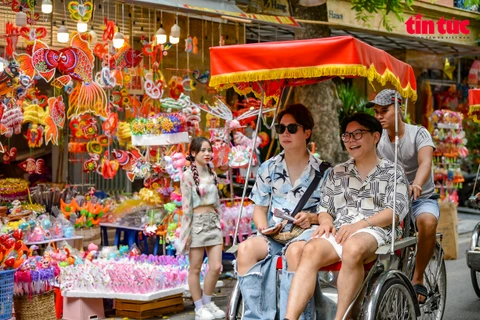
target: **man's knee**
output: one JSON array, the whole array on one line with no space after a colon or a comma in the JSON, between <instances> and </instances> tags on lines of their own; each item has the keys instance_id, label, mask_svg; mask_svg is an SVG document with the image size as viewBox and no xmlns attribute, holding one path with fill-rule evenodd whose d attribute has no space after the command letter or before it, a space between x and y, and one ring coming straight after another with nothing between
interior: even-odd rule
<instances>
[{"instance_id":1,"label":"man's knee","mask_svg":"<svg viewBox=\"0 0 480 320\"><path fill-rule=\"evenodd\" d=\"M342 252L342 264L360 264L364 261L363 260L364 247L354 242L350 242L348 241L343 245Z\"/></svg>"},{"instance_id":2,"label":"man's knee","mask_svg":"<svg viewBox=\"0 0 480 320\"><path fill-rule=\"evenodd\" d=\"M297 267L302 255L304 247L305 247L306 243L305 241L297 241L295 242L290 244L287 249L285 255L286 260L290 270L291 267L295 268Z\"/></svg>"},{"instance_id":3,"label":"man's knee","mask_svg":"<svg viewBox=\"0 0 480 320\"><path fill-rule=\"evenodd\" d=\"M417 217L416 222L419 232L434 233L436 232L437 224L438 222L435 216L429 213L422 213Z\"/></svg>"},{"instance_id":4,"label":"man's knee","mask_svg":"<svg viewBox=\"0 0 480 320\"><path fill-rule=\"evenodd\" d=\"M255 237L242 242L239 244L238 251L237 259L240 264L246 261L259 260L265 257L268 252L265 252L265 250L268 250L268 246L265 242L265 240L258 237Z\"/></svg>"}]
</instances>

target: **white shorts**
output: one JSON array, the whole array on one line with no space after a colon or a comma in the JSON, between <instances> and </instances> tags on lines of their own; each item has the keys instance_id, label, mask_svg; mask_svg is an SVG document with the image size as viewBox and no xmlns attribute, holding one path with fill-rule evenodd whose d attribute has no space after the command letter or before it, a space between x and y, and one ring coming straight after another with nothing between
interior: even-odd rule
<instances>
[{"instance_id":1,"label":"white shorts","mask_svg":"<svg viewBox=\"0 0 480 320\"><path fill-rule=\"evenodd\" d=\"M385 243L381 233L378 231L374 229L370 228L363 228L358 230L349 237L351 237L356 234L361 233L366 233L370 234L374 237L377 242L377 248L384 245ZM327 240L333 247L340 259L341 261L342 259L343 246L337 243L334 236L330 233L328 238L327 238L324 233L321 237L318 238L322 239L322 238Z\"/></svg>"}]
</instances>

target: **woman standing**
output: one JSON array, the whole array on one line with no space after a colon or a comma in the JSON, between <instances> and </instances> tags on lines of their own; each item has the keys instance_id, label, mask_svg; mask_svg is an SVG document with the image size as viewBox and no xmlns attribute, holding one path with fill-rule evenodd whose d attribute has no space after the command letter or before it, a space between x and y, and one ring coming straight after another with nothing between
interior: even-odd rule
<instances>
[{"instance_id":1,"label":"woman standing","mask_svg":"<svg viewBox=\"0 0 480 320\"><path fill-rule=\"evenodd\" d=\"M195 306L195 320L209 320L225 318L225 313L216 306L211 297L220 273L222 264L222 246L223 240L220 225L219 210L220 206L216 175L208 164L213 159L212 146L208 139L201 137L196 137L191 142L187 159L190 163L190 167L185 171L181 180L182 202L183 214L181 220L181 227L180 242L177 249L180 254L189 253L189 259L190 265L188 279L188 284ZM200 273L205 249L208 257L209 269L204 280L204 287L203 296L200 284Z\"/></svg>"}]
</instances>

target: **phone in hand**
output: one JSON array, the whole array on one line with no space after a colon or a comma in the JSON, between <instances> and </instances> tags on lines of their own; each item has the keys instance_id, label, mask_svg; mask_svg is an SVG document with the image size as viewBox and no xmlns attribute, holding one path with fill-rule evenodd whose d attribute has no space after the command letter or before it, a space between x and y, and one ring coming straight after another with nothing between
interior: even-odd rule
<instances>
[{"instance_id":1,"label":"phone in hand","mask_svg":"<svg viewBox=\"0 0 480 320\"><path fill-rule=\"evenodd\" d=\"M276 208L275 208L273 213L275 217L288 220L289 221L294 222L295 220L295 218L287 214L281 210Z\"/></svg>"},{"instance_id":2,"label":"phone in hand","mask_svg":"<svg viewBox=\"0 0 480 320\"><path fill-rule=\"evenodd\" d=\"M271 232L272 231L276 229L281 223L281 222L278 223L272 226L270 226L267 228L262 230L261 232L262 234Z\"/></svg>"}]
</instances>

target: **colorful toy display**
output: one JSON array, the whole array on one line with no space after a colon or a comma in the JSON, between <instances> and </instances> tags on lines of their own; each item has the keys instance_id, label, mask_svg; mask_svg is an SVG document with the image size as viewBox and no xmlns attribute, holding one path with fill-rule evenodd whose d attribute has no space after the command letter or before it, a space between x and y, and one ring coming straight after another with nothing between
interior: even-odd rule
<instances>
[{"instance_id":1,"label":"colorful toy display","mask_svg":"<svg viewBox=\"0 0 480 320\"><path fill-rule=\"evenodd\" d=\"M467 141L465 137L465 132L462 127L463 114L449 110L435 110L432 114L430 118L435 128L432 135L436 148L433 154L434 158L434 178L436 189L443 201L448 201L458 203L458 189L462 188L462 183L464 182L464 178L460 169L459 159L467 157L469 152L466 146Z\"/></svg>"}]
</instances>

